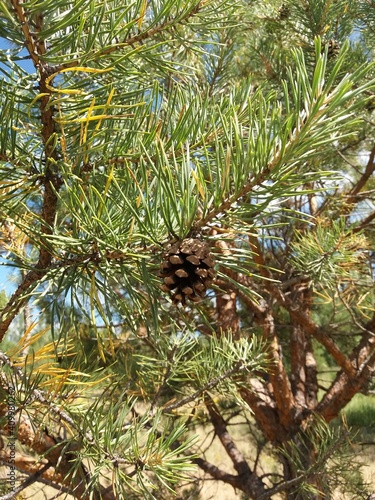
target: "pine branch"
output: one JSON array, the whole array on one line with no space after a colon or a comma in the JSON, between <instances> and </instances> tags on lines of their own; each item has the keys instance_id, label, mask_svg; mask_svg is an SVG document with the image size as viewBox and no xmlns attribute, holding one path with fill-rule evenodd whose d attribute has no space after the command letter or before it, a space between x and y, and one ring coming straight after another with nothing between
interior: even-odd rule
<instances>
[{"instance_id":1,"label":"pine branch","mask_svg":"<svg viewBox=\"0 0 375 500\"><path fill-rule=\"evenodd\" d=\"M53 404L45 394L39 389L30 384L32 388L32 394L35 399L40 403L47 407L49 411L57 417L59 421L64 422L77 431L80 432L79 428L73 419L63 410L58 406ZM15 366L11 359L7 356L0 350L0 366L6 365L11 369L15 376L17 380L21 383L28 383L30 382L28 377L19 367ZM85 437L90 440L89 436Z\"/></svg>"},{"instance_id":2,"label":"pine branch","mask_svg":"<svg viewBox=\"0 0 375 500\"><path fill-rule=\"evenodd\" d=\"M375 144L370 152L369 159L366 165L363 173L360 178L357 182L355 186L349 191L348 195L345 200L346 204L349 206L358 201L358 196L360 192L366 184L371 177L375 170Z\"/></svg>"},{"instance_id":3,"label":"pine branch","mask_svg":"<svg viewBox=\"0 0 375 500\"><path fill-rule=\"evenodd\" d=\"M306 332L296 321L295 323L291 315L292 325L292 329L290 338L291 366L291 376L290 374L292 389L296 403L301 408L314 408L316 404L318 386L316 376L316 363L312 349L310 337L306 337Z\"/></svg>"},{"instance_id":4,"label":"pine branch","mask_svg":"<svg viewBox=\"0 0 375 500\"><path fill-rule=\"evenodd\" d=\"M41 56L46 53L46 46L43 40L38 39L37 34L31 29L30 25L30 21L27 16L22 4L23 4L22 0L11 0L11 2L22 30L25 40L25 46L34 64L35 68L41 68L43 64L41 60ZM40 30L42 22L42 15L41 13L37 15L36 24L37 29Z\"/></svg>"},{"instance_id":5,"label":"pine branch","mask_svg":"<svg viewBox=\"0 0 375 500\"><path fill-rule=\"evenodd\" d=\"M0 496L0 500L10 500L12 499L21 492L29 486L36 482L40 480L40 478L47 469L51 466L47 463L40 469L36 472L30 476L22 483L12 491L6 495Z\"/></svg>"},{"instance_id":6,"label":"pine branch","mask_svg":"<svg viewBox=\"0 0 375 500\"><path fill-rule=\"evenodd\" d=\"M44 147L45 167L45 173L42 179L44 190L41 215L43 222L41 229L47 235L53 234L57 207L57 198L56 193L63 183L55 166L58 158L56 150L53 144L52 138L56 131L53 106L49 106L51 92L47 84L47 80L52 71L49 66L41 62L41 57L46 51L45 41L40 41L37 37L31 34L30 23L19 0L11 0L24 34L26 47L36 67L39 71L39 88L41 96L40 100L41 120L42 127L41 134ZM52 261L52 252L48 245L42 244L39 249L39 258L34 270L27 273L16 291L12 296L0 315L0 342L1 342L12 321L28 300L25 295L31 291L45 274ZM43 14L37 14L35 22L38 32L43 28Z\"/></svg>"},{"instance_id":7,"label":"pine branch","mask_svg":"<svg viewBox=\"0 0 375 500\"><path fill-rule=\"evenodd\" d=\"M234 374L237 374L242 371L245 370L246 366L242 361L236 363L233 367L227 370L221 375L213 379L209 382L203 387L195 392L189 396L182 399L183 400L178 401L165 405L162 409L163 413L167 413L178 408L183 406L193 401L194 401L207 391L211 390L218 385L218 384Z\"/></svg>"},{"instance_id":8,"label":"pine branch","mask_svg":"<svg viewBox=\"0 0 375 500\"><path fill-rule=\"evenodd\" d=\"M285 436L285 428L280 425L278 414L275 402L273 398L266 387L258 381L258 384L251 383L249 388L242 388L238 391L244 400L249 406L253 412L256 420L264 436L271 442L276 443Z\"/></svg>"},{"instance_id":9,"label":"pine branch","mask_svg":"<svg viewBox=\"0 0 375 500\"><path fill-rule=\"evenodd\" d=\"M315 322L302 310L300 305L290 298L283 292L281 287L268 280L265 283L265 287L276 301L280 305L284 307L293 317L295 322L304 328L309 335L311 335L323 345L341 367L352 377L355 373L355 369L350 361L330 337L326 334L324 330L317 326ZM251 237L251 241L254 254L254 259L258 266L259 272L266 277L271 278L270 272L267 268L264 256L256 237Z\"/></svg>"},{"instance_id":10,"label":"pine branch","mask_svg":"<svg viewBox=\"0 0 375 500\"><path fill-rule=\"evenodd\" d=\"M297 486L301 484L306 480L306 476L301 474L295 478L292 479L281 483L278 485L272 488L268 491L259 497L257 500L267 500L272 499L272 497L278 493L282 492L287 491L293 487Z\"/></svg>"},{"instance_id":11,"label":"pine branch","mask_svg":"<svg viewBox=\"0 0 375 500\"><path fill-rule=\"evenodd\" d=\"M145 41L173 26L177 24L175 18L165 22L160 25L143 32L139 34L126 39L121 43L115 46L102 50L103 51L98 51L97 56L107 55L115 51L124 46L132 46L138 43L141 43ZM199 3L178 20L179 25L186 22L195 15L207 4L209 0L201 0Z\"/></svg>"},{"instance_id":12,"label":"pine branch","mask_svg":"<svg viewBox=\"0 0 375 500\"><path fill-rule=\"evenodd\" d=\"M209 462L201 458L197 458L192 461L197 465L205 472L215 479L219 481L223 481L224 483L229 484L235 488L240 489L239 484L239 480L238 476L231 474L227 473L221 469Z\"/></svg>"},{"instance_id":13,"label":"pine branch","mask_svg":"<svg viewBox=\"0 0 375 500\"><path fill-rule=\"evenodd\" d=\"M206 393L205 398L206 406L216 433L230 458L238 475L229 474L207 461L201 458L194 459L193 462L215 479L228 484L250 496L251 498L258 499L260 495L265 495L265 486L260 478L251 470L242 454L238 449L227 431L226 425L211 397Z\"/></svg>"},{"instance_id":14,"label":"pine branch","mask_svg":"<svg viewBox=\"0 0 375 500\"><path fill-rule=\"evenodd\" d=\"M356 370L351 362L327 333L321 328L308 316L289 298L278 289L272 285L268 288L272 294L280 305L284 306L293 316L296 321L305 329L308 334L313 336L320 344L324 346L341 368L351 377L355 376Z\"/></svg>"},{"instance_id":15,"label":"pine branch","mask_svg":"<svg viewBox=\"0 0 375 500\"><path fill-rule=\"evenodd\" d=\"M97 50L91 55L91 59L97 60L116 52L120 51L126 47L133 47L136 45L141 45L148 40L165 31L179 24L183 24L188 22L190 18L194 17L197 14L208 4L209 0L201 0L201 1L176 21L176 19L171 19L164 22L159 25L144 31L136 35L126 38L122 41L104 49ZM57 66L53 71L60 71L58 70L74 67L80 64L80 60L74 60L67 63L63 63Z\"/></svg>"},{"instance_id":16,"label":"pine branch","mask_svg":"<svg viewBox=\"0 0 375 500\"><path fill-rule=\"evenodd\" d=\"M87 472L83 464L75 470L76 474L72 474L72 465L69 461L74 457L70 453L65 443L59 443L51 436L46 432L44 432L36 429L31 417L25 414L19 414L16 423L16 436L20 443L26 446L39 455L47 459L49 466L53 467L59 474L59 478L64 485L69 485L77 496L77 498L81 498L85 491L86 485Z\"/></svg>"},{"instance_id":17,"label":"pine branch","mask_svg":"<svg viewBox=\"0 0 375 500\"><path fill-rule=\"evenodd\" d=\"M272 385L275 400L280 416L280 420L281 424L288 428L294 419L294 414L295 402L286 370L281 357L281 351L275 329L274 318L269 307L267 311L264 315L260 324L262 328L263 336L270 344L270 355L272 363L271 369L269 373L270 381ZM271 274L267 267L257 239L253 234L249 238L255 261L258 266L260 274L267 278L271 278ZM268 286L273 286L267 280Z\"/></svg>"},{"instance_id":18,"label":"pine branch","mask_svg":"<svg viewBox=\"0 0 375 500\"><path fill-rule=\"evenodd\" d=\"M353 228L352 231L353 233L357 233L367 229L369 229L370 226L369 226L371 222L373 222L375 218L375 211L371 213L366 217L362 220L360 221L359 225Z\"/></svg>"},{"instance_id":19,"label":"pine branch","mask_svg":"<svg viewBox=\"0 0 375 500\"><path fill-rule=\"evenodd\" d=\"M35 428L35 424L29 415L19 413L15 427L17 434L16 436L20 443L29 448L34 452L48 461L48 466L43 473L47 481L52 479L55 483L59 482L64 487L69 487L71 493L79 500L86 497L86 488L91 479L89 474L84 464L76 461L75 452L79 451L80 445L78 441L71 440L68 444L64 442L60 442L46 432ZM95 495L100 491L105 492L105 496L99 497L107 500L115 500L115 496L112 489L110 491L99 483ZM30 470L30 464L23 456L19 455L17 463L20 469L26 472ZM0 416L5 418L7 409L0 407ZM9 458L6 454L2 454L5 459ZM47 470L51 468L52 472ZM77 464L73 467L74 462Z\"/></svg>"},{"instance_id":20,"label":"pine branch","mask_svg":"<svg viewBox=\"0 0 375 500\"><path fill-rule=\"evenodd\" d=\"M281 355L281 350L278 339L276 334L273 313L269 311L262 326L263 334L264 338L268 340L270 344L270 349L271 366L269 372L269 378L273 389L273 393L279 414L280 422L285 428L289 428L294 421L295 401L291 388L288 376Z\"/></svg>"},{"instance_id":21,"label":"pine branch","mask_svg":"<svg viewBox=\"0 0 375 500\"><path fill-rule=\"evenodd\" d=\"M375 316L367 323L365 331L359 344L355 347L350 355L351 361L356 368L355 375L350 376L347 372L339 372L320 402L317 407L317 411L329 422L338 415L341 409L345 407L355 395L366 387L374 375L375 369Z\"/></svg>"},{"instance_id":22,"label":"pine branch","mask_svg":"<svg viewBox=\"0 0 375 500\"><path fill-rule=\"evenodd\" d=\"M18 287L11 297L6 305L2 310L0 314L0 342L2 341L12 321L24 305L29 299L28 295L34 288L37 282L44 277L46 271L38 270L34 270L27 273Z\"/></svg>"},{"instance_id":23,"label":"pine branch","mask_svg":"<svg viewBox=\"0 0 375 500\"><path fill-rule=\"evenodd\" d=\"M86 264L92 261L99 262L99 257L96 251L88 254L80 255L74 258L66 258L56 262L52 262L52 255L42 247L40 253L41 258L45 258L50 261L46 268L38 269L40 263L35 265L35 269L25 274L21 282L18 286L16 290L9 299L7 303L0 313L0 342L2 341L12 321L22 308L29 300L29 295L32 291L46 276L50 271L57 270L71 266L74 267L79 265ZM117 258L127 258L126 254L120 252L113 256L113 252L109 251L104 257L106 259Z\"/></svg>"},{"instance_id":24,"label":"pine branch","mask_svg":"<svg viewBox=\"0 0 375 500\"><path fill-rule=\"evenodd\" d=\"M208 393L205 393L204 398L205 404L207 409L216 434L231 460L235 469L239 476L249 476L253 473L243 455L239 450L228 432L226 424L213 400Z\"/></svg>"}]
</instances>

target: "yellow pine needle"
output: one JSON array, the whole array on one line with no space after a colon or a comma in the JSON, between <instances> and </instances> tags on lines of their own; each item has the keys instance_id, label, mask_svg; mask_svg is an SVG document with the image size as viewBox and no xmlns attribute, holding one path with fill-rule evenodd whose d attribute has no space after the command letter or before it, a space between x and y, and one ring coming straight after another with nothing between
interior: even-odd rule
<instances>
[{"instance_id":1,"label":"yellow pine needle","mask_svg":"<svg viewBox=\"0 0 375 500\"><path fill-rule=\"evenodd\" d=\"M80 144L81 146L86 145L87 141L88 128L91 118L97 118L91 116L95 105L95 97L94 97L91 102L89 108L87 112L87 115L81 123ZM84 163L87 163L88 159L88 154L86 153L84 157ZM87 151L87 146L86 149Z\"/></svg>"},{"instance_id":2,"label":"yellow pine needle","mask_svg":"<svg viewBox=\"0 0 375 500\"><path fill-rule=\"evenodd\" d=\"M97 217L100 219L105 203L106 198L108 194L109 189L114 177L114 165L112 165L110 172L109 172L104 191L102 199L102 203L100 205L98 209Z\"/></svg>"},{"instance_id":3,"label":"yellow pine needle","mask_svg":"<svg viewBox=\"0 0 375 500\"><path fill-rule=\"evenodd\" d=\"M113 88L110 93L104 106L103 110L104 114L102 116L108 116L105 114L110 104L115 92L115 89ZM103 118L100 117L100 115L99 114L99 119L100 118L95 128L96 132L100 128ZM111 117L113 116L111 115L107 115Z\"/></svg>"},{"instance_id":4,"label":"yellow pine needle","mask_svg":"<svg viewBox=\"0 0 375 500\"><path fill-rule=\"evenodd\" d=\"M62 153L64 160L65 163L68 163L67 152L67 148L65 135L63 129L61 131L60 141L60 145Z\"/></svg>"},{"instance_id":5,"label":"yellow pine needle","mask_svg":"<svg viewBox=\"0 0 375 500\"><path fill-rule=\"evenodd\" d=\"M21 356L15 357L14 365L19 367L28 365L33 364L40 361L44 359L48 359L50 360L55 358L56 350L56 345L54 342L50 342L34 352L33 356ZM31 345L40 338L41 334L37 334L30 338L30 343L25 342L23 347ZM65 355L73 356L75 354L73 345L71 345L66 347ZM49 364L53 365L53 361L50 361ZM42 332L44 334L48 329Z\"/></svg>"},{"instance_id":6,"label":"yellow pine needle","mask_svg":"<svg viewBox=\"0 0 375 500\"><path fill-rule=\"evenodd\" d=\"M50 363L52 362L47 362L37 368L36 373L47 375L51 375L55 379L66 378L67 376L84 377L88 378L92 376L91 375L68 368L63 368L59 366L56 362Z\"/></svg>"},{"instance_id":7,"label":"yellow pine needle","mask_svg":"<svg viewBox=\"0 0 375 500\"><path fill-rule=\"evenodd\" d=\"M36 350L35 355L36 359L50 358L51 356L55 357L55 347L54 343L49 343L44 346L37 351ZM74 351L71 355L75 354Z\"/></svg>"},{"instance_id":8,"label":"yellow pine needle","mask_svg":"<svg viewBox=\"0 0 375 500\"><path fill-rule=\"evenodd\" d=\"M27 328L22 336L18 341L12 348L8 350L6 354L12 359L18 356L25 350L36 342L45 334L49 331L49 328L42 329L42 330L32 336L30 335L32 331L38 323L34 322Z\"/></svg>"},{"instance_id":9,"label":"yellow pine needle","mask_svg":"<svg viewBox=\"0 0 375 500\"><path fill-rule=\"evenodd\" d=\"M332 303L332 297L325 291L320 292L315 289L314 290L314 294L323 299L324 303L327 304Z\"/></svg>"},{"instance_id":10,"label":"yellow pine needle","mask_svg":"<svg viewBox=\"0 0 375 500\"><path fill-rule=\"evenodd\" d=\"M57 369L62 373L55 374L52 369L48 372L48 368L44 371L38 370L34 373L37 375L42 374L46 376L50 375L50 378L43 380L40 384L41 387L53 387L54 391L57 395L64 386L70 385L80 387L91 388L96 386L100 384L104 381L111 377L111 375L107 375L99 379L91 380L81 380L82 377L91 378L92 375L79 372L74 370L68 369L64 370L56 367L54 368Z\"/></svg>"},{"instance_id":11,"label":"yellow pine needle","mask_svg":"<svg viewBox=\"0 0 375 500\"><path fill-rule=\"evenodd\" d=\"M83 136L82 134L80 145L82 145L86 143L87 139L87 135L89 122L93 119L98 118L95 116L91 116L95 105L95 97L94 97L91 102L87 112L87 116L80 121L84 127Z\"/></svg>"},{"instance_id":12,"label":"yellow pine needle","mask_svg":"<svg viewBox=\"0 0 375 500\"><path fill-rule=\"evenodd\" d=\"M133 217L130 225L129 231L128 242L130 242L134 228L135 222L135 217Z\"/></svg>"},{"instance_id":13,"label":"yellow pine needle","mask_svg":"<svg viewBox=\"0 0 375 500\"><path fill-rule=\"evenodd\" d=\"M48 93L40 93L32 100L27 109L28 109L28 111L27 113L29 118L31 115L31 110L36 102L40 99L40 98L51 95Z\"/></svg>"},{"instance_id":14,"label":"yellow pine needle","mask_svg":"<svg viewBox=\"0 0 375 500\"><path fill-rule=\"evenodd\" d=\"M106 69L101 69L86 67L73 67L71 68L64 68L54 73L47 78L45 83L47 88L50 92L55 92L63 94L74 95L80 95L86 93L82 90L78 89L67 89L55 88L51 85L51 81L57 76L62 73L71 72L78 72L89 73L100 74L111 71L115 68L111 67Z\"/></svg>"},{"instance_id":15,"label":"yellow pine needle","mask_svg":"<svg viewBox=\"0 0 375 500\"><path fill-rule=\"evenodd\" d=\"M225 163L225 169L222 178L222 183L221 187L224 192L225 186L229 177L230 169L231 152L231 148L229 147L228 146Z\"/></svg>"},{"instance_id":16,"label":"yellow pine needle","mask_svg":"<svg viewBox=\"0 0 375 500\"><path fill-rule=\"evenodd\" d=\"M95 306L100 310L102 314L102 318L106 317L103 309L101 305L101 301L99 300L98 293L95 280L95 275L93 274L91 279L90 296L90 300L91 316L94 325L95 323ZM104 362L106 362L106 358L104 350L104 345L101 338L99 336L97 345L100 356ZM110 352L113 357L115 354L114 345L110 334L109 336L109 342ZM109 325L107 324L109 331Z\"/></svg>"},{"instance_id":17,"label":"yellow pine needle","mask_svg":"<svg viewBox=\"0 0 375 500\"><path fill-rule=\"evenodd\" d=\"M136 201L136 207L138 208L140 205L143 197L142 190L141 186L140 186L138 181L132 170L129 166L127 162L125 160L125 165L129 173L137 187L140 193L137 198ZM130 241L133 232L135 221L135 217L133 217L130 227L128 241Z\"/></svg>"},{"instance_id":18,"label":"yellow pine needle","mask_svg":"<svg viewBox=\"0 0 375 500\"><path fill-rule=\"evenodd\" d=\"M110 172L108 176L104 192L104 196L107 196L110 186L110 185L112 182L114 174L114 165L112 165Z\"/></svg>"},{"instance_id":19,"label":"yellow pine needle","mask_svg":"<svg viewBox=\"0 0 375 500\"><path fill-rule=\"evenodd\" d=\"M137 23L139 31L141 29L145 16L148 0L143 0L140 10L139 15L138 23Z\"/></svg>"},{"instance_id":20,"label":"yellow pine needle","mask_svg":"<svg viewBox=\"0 0 375 500\"><path fill-rule=\"evenodd\" d=\"M205 200L205 192L204 187L200 181L200 180L195 171L193 170L191 170L191 174L194 179L197 186L198 191L203 201Z\"/></svg>"},{"instance_id":21,"label":"yellow pine needle","mask_svg":"<svg viewBox=\"0 0 375 500\"><path fill-rule=\"evenodd\" d=\"M107 119L115 119L128 117L134 115L131 113L125 113L127 114L111 115L104 114L98 115L94 115L90 117L85 117L73 119L72 120L60 119L56 118L55 121L60 124L68 124L79 123L83 124L87 122L88 121L93 121Z\"/></svg>"}]
</instances>

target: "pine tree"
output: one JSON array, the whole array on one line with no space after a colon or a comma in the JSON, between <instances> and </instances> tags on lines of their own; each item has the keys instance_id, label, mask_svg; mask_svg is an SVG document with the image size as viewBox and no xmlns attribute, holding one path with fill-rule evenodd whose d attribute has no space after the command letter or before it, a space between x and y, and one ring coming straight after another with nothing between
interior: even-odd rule
<instances>
[{"instance_id":1,"label":"pine tree","mask_svg":"<svg viewBox=\"0 0 375 500\"><path fill-rule=\"evenodd\" d=\"M361 499L368 495L348 442L349 431L342 425L332 425L356 394L367 390L375 369L373 241L375 152L373 126L375 80L373 64L375 10L369 2L316 0L295 1L177 0L32 0L7 0L0 3L0 37L9 44L0 51L1 88L0 99L0 196L1 246L3 261L19 271L19 285L2 308L0 319L0 377L0 462L17 471L15 484L8 481L9 498L37 481L80 499L166 498L174 487L200 470L208 477L230 485L248 499L269 499L282 492L289 499L330 498L337 489ZM197 428L213 429L234 471L206 458L204 444L195 436ZM233 437L231 422L239 417L255 455L249 458ZM8 342L13 320L26 309L24 327L16 342ZM274 467L262 459L272 455ZM323 378L327 367L333 377Z\"/></svg>"}]
</instances>

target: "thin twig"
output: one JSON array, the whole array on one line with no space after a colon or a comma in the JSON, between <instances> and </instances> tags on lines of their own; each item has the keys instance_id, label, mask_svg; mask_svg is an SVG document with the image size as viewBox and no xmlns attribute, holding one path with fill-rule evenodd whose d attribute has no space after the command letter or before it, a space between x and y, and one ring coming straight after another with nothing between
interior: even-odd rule
<instances>
[{"instance_id":1,"label":"thin twig","mask_svg":"<svg viewBox=\"0 0 375 500\"><path fill-rule=\"evenodd\" d=\"M51 412L58 416L60 420L66 422L76 430L80 433L80 429L77 426L74 420L65 412L58 407L58 406L51 403L41 390L33 388L32 393L36 400L41 403L47 406ZM0 366L6 365L10 367L17 379L24 382L28 382L29 380L26 374L24 374L20 368L14 365L10 358L0 350Z\"/></svg>"},{"instance_id":2,"label":"thin twig","mask_svg":"<svg viewBox=\"0 0 375 500\"><path fill-rule=\"evenodd\" d=\"M40 476L52 466L48 463L47 463L39 470L28 478L16 488L7 494L2 496L0 496L0 500L10 500L14 498L22 491L35 482L39 480Z\"/></svg>"},{"instance_id":3,"label":"thin twig","mask_svg":"<svg viewBox=\"0 0 375 500\"><path fill-rule=\"evenodd\" d=\"M233 367L227 370L221 375L215 378L208 383L202 388L198 390L191 395L182 399L182 400L169 404L163 407L163 413L165 413L185 405L195 400L205 392L213 388L234 373L237 373L244 370L246 366L242 361L236 363Z\"/></svg>"},{"instance_id":4,"label":"thin twig","mask_svg":"<svg viewBox=\"0 0 375 500\"><path fill-rule=\"evenodd\" d=\"M253 473L243 455L234 442L228 431L226 423L223 418L211 397L206 393L204 397L205 399L205 404L210 416L211 422L219 439L227 454L231 460L235 469L239 476L244 475L249 476Z\"/></svg>"},{"instance_id":5,"label":"thin twig","mask_svg":"<svg viewBox=\"0 0 375 500\"><path fill-rule=\"evenodd\" d=\"M156 410L156 405L159 398L162 392L165 387L172 370L174 356L178 348L178 344L174 344L171 350L168 355L167 362L167 368L164 373L163 380L158 389L153 399L150 407L150 411L151 415L154 415Z\"/></svg>"}]
</instances>

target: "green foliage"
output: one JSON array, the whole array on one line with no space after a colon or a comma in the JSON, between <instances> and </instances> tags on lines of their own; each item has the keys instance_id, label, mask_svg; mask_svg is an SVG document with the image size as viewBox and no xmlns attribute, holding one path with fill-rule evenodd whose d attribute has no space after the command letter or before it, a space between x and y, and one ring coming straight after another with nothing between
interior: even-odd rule
<instances>
[{"instance_id":1,"label":"green foliage","mask_svg":"<svg viewBox=\"0 0 375 500\"><path fill-rule=\"evenodd\" d=\"M50 450L35 449L36 434L24 440L24 449L49 457L53 465L71 479L71 491L85 477L84 494L92 498L102 497L107 477L116 498L158 498L158 488L170 491L190 471L197 458L195 438L186 437L196 409L216 422L215 433L227 423L215 414L214 399L246 416L251 408L266 439L282 443L281 462L290 470L303 495L325 489L318 476L327 479L327 493L342 485L350 466L344 438L318 419L308 420L318 404L309 402L304 385L310 375L311 393L319 390L306 362L293 351L296 335L304 338L297 347L306 351L321 370L324 361L328 367L363 376L355 362L358 335L367 336L373 311L373 203L371 162L364 168L344 156L349 149L356 161L362 151L372 150L374 65L368 61L374 49L372 8L359 1L136 0L39 0L22 3L15 0L0 2L0 36L10 43L10 48L0 50L0 222L2 256L20 272L20 283L13 297L0 296L1 386L4 393L14 387L20 413L30 424L28 433L53 434L62 456L53 464ZM161 289L160 266L166 259L166 249L188 236L208 243L218 278L200 303L176 306ZM26 314L17 334L2 341L10 323L27 303L41 319L32 326ZM226 430L219 436L238 473ZM271 421L281 431L275 438L266 426ZM33 65L33 73L23 70L23 56ZM315 454L316 464L304 461L304 452ZM325 384L320 404L335 380ZM288 400L292 401L290 415L285 415ZM0 403L0 418L4 419L4 401ZM355 37L361 21L364 26L357 40Z\"/></svg>"},{"instance_id":2,"label":"green foliage","mask_svg":"<svg viewBox=\"0 0 375 500\"><path fill-rule=\"evenodd\" d=\"M294 261L294 265L302 272L308 273L313 279L316 285L331 288L350 280L360 276L364 281L369 272L367 262L367 241L360 233L354 234L350 230L346 230L345 223L343 220L335 221L331 224L323 221L318 223L314 231L303 234L293 245L292 250L295 254Z\"/></svg>"},{"instance_id":3,"label":"green foliage","mask_svg":"<svg viewBox=\"0 0 375 500\"><path fill-rule=\"evenodd\" d=\"M297 434L293 440L286 443L280 452L296 470L296 475L299 479L295 492L298 492L299 498L311 498L311 494L316 495L332 495L334 491L339 491L343 494L349 493L359 497L363 497L368 494L368 485L363 481L360 471L361 465L359 461L354 461L348 432L344 427L329 426L318 417L312 417L306 429ZM303 461L312 453L314 464L307 468ZM347 478L350 473L352 481L348 482Z\"/></svg>"},{"instance_id":4,"label":"green foliage","mask_svg":"<svg viewBox=\"0 0 375 500\"><path fill-rule=\"evenodd\" d=\"M343 412L348 425L351 426L366 428L370 429L375 426L375 421L374 396L366 396L362 394L357 394L345 409L345 411Z\"/></svg>"}]
</instances>

